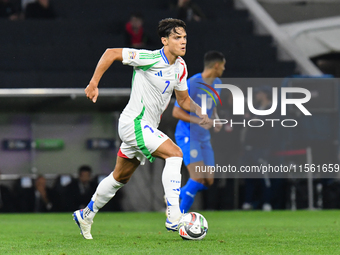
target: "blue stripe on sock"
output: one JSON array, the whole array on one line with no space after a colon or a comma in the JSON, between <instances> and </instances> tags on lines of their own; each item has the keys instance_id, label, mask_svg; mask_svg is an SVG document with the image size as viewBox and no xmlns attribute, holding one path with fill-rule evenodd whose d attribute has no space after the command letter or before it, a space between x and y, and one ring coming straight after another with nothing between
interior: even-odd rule
<instances>
[{"instance_id":1,"label":"blue stripe on sock","mask_svg":"<svg viewBox=\"0 0 340 255\"><path fill-rule=\"evenodd\" d=\"M91 200L87 206L93 213L93 209L94 201Z\"/></svg>"}]
</instances>

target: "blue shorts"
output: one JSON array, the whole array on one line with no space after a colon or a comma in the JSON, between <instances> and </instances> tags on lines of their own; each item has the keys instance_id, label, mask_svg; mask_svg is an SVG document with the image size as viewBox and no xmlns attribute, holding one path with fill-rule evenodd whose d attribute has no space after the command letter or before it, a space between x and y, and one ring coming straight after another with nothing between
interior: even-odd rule
<instances>
[{"instance_id":1,"label":"blue shorts","mask_svg":"<svg viewBox=\"0 0 340 255\"><path fill-rule=\"evenodd\" d=\"M190 141L190 137L176 136L175 138L178 146L182 149L184 163L186 166L192 163L197 163L195 162L203 161L205 166L212 166L215 164L214 157L214 152L211 145L210 140L209 140L202 142L195 140Z\"/></svg>"}]
</instances>

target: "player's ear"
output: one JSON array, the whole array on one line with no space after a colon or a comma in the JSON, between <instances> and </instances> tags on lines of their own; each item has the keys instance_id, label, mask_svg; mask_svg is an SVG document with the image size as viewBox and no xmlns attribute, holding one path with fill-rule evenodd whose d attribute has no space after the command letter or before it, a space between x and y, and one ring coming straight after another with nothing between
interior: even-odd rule
<instances>
[{"instance_id":1,"label":"player's ear","mask_svg":"<svg viewBox=\"0 0 340 255\"><path fill-rule=\"evenodd\" d=\"M166 37L161 37L161 41L164 46L167 46L168 44L168 38Z\"/></svg>"}]
</instances>

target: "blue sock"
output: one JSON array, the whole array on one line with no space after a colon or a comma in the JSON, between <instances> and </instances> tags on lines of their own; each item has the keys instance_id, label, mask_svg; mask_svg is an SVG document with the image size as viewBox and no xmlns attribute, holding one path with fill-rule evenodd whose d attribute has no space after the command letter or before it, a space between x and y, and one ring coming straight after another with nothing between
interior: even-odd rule
<instances>
[{"instance_id":1,"label":"blue sock","mask_svg":"<svg viewBox=\"0 0 340 255\"><path fill-rule=\"evenodd\" d=\"M194 199L198 191L204 190L208 188L204 185L190 178L186 184L182 189L181 187L180 197L181 201L180 205L180 209L182 213L187 213L191 207L194 201Z\"/></svg>"}]
</instances>

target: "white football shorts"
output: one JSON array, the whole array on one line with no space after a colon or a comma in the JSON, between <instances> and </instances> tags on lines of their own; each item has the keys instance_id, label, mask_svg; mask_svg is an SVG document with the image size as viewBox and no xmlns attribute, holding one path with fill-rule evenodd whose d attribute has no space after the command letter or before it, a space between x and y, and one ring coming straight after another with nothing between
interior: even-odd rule
<instances>
[{"instance_id":1,"label":"white football shorts","mask_svg":"<svg viewBox=\"0 0 340 255\"><path fill-rule=\"evenodd\" d=\"M151 126L150 124L146 122L141 120L137 120L125 122L120 119L118 126L118 130L120 138L122 141L119 152L118 151L118 156L131 159L135 157L141 162L141 166L145 164L145 160L148 159L152 163L155 159L151 154L156 151L158 147L168 139L168 136L161 131L156 128Z\"/></svg>"}]
</instances>

